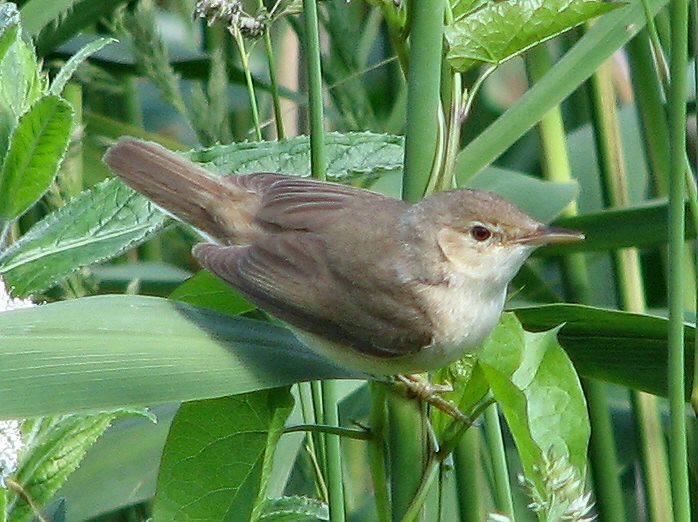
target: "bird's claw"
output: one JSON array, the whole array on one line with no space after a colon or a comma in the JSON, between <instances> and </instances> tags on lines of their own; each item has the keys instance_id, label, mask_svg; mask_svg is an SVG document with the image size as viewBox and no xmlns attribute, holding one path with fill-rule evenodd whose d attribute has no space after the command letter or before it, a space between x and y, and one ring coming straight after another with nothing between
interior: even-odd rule
<instances>
[{"instance_id":1,"label":"bird's claw","mask_svg":"<svg viewBox=\"0 0 698 522\"><path fill-rule=\"evenodd\" d=\"M419 400L426 402L467 425L472 425L473 421L466 415L461 412L456 405L438 395L444 393L453 391L453 387L449 384L434 384L418 375L398 375L397 379L406 387L408 394Z\"/></svg>"}]
</instances>

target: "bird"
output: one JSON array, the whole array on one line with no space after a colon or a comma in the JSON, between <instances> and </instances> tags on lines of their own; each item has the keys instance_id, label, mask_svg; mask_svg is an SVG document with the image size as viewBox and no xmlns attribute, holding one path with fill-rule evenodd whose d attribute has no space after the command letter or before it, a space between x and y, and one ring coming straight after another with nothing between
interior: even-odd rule
<instances>
[{"instance_id":1,"label":"bird","mask_svg":"<svg viewBox=\"0 0 698 522\"><path fill-rule=\"evenodd\" d=\"M444 367L476 349L496 326L504 309L508 285L532 251L545 244L583 240L581 232L544 225L493 192L461 188L435 193L413 204L364 189L296 176L265 172L242 175L218 175L155 143L123 137L104 154L105 164L128 186L152 200L159 207L202 232L207 241L192 248L198 262L260 308L285 322L302 342L332 363L375 376L411 375Z\"/></svg>"}]
</instances>

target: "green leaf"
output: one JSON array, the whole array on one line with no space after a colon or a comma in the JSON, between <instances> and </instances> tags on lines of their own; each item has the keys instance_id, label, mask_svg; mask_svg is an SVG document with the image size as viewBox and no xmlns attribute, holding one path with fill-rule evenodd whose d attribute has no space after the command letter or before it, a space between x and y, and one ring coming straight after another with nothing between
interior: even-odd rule
<instances>
[{"instance_id":1,"label":"green leaf","mask_svg":"<svg viewBox=\"0 0 698 522\"><path fill-rule=\"evenodd\" d=\"M282 432L285 421L293 408L293 400L287 387L183 404L174 419L164 450L159 473L153 515L156 520L206 520L237 521L254 519L255 507L263 499L274 449Z\"/></svg>"},{"instance_id":2,"label":"green leaf","mask_svg":"<svg viewBox=\"0 0 698 522\"><path fill-rule=\"evenodd\" d=\"M66 62L54 79L49 89L49 93L57 96L61 95L66 83L67 83L79 66L84 61L91 55L109 44L118 41L113 38L100 38L91 42L83 47Z\"/></svg>"},{"instance_id":3,"label":"green leaf","mask_svg":"<svg viewBox=\"0 0 698 522\"><path fill-rule=\"evenodd\" d=\"M578 196L579 188L577 182L561 183L546 181L508 169L490 166L466 181L465 186L482 190L488 190L496 193L515 204L534 218L546 223L558 216Z\"/></svg>"},{"instance_id":4,"label":"green leaf","mask_svg":"<svg viewBox=\"0 0 698 522\"><path fill-rule=\"evenodd\" d=\"M96 296L0 313L0 397L0 418L19 418L130 406L152 405L168 402L204 399L288 385L299 381L332 378L362 378L361 374L337 367L313 353L296 339L289 330L264 322L225 315L179 302L159 298L136 296Z\"/></svg>"},{"instance_id":5,"label":"green leaf","mask_svg":"<svg viewBox=\"0 0 698 522\"><path fill-rule=\"evenodd\" d=\"M102 434L116 417L120 415L143 414L130 410L125 410L84 416L70 415L50 421L43 419L38 422L46 426L42 429L31 430L39 432L29 442L23 452L15 478L37 505L42 506L49 500L81 462L87 451ZM34 514L29 506L15 495L9 495L9 522L21 522L31 520Z\"/></svg>"},{"instance_id":6,"label":"green leaf","mask_svg":"<svg viewBox=\"0 0 698 522\"><path fill-rule=\"evenodd\" d=\"M55 96L45 96L32 106L30 110L21 117L10 139L10 145L0 173L0 219L11 220L17 218L42 197L55 177L68 145L73 119L72 107L64 100Z\"/></svg>"},{"instance_id":7,"label":"green leaf","mask_svg":"<svg viewBox=\"0 0 698 522\"><path fill-rule=\"evenodd\" d=\"M551 68L549 72L520 98L512 107L481 133L459 153L456 165L456 174L461 183L485 167L493 161L539 121L549 110L557 105L582 84L609 57L645 26L646 18L641 2L633 2L627 6L610 13L598 20L572 48ZM654 16L669 0L648 0L650 13Z\"/></svg>"},{"instance_id":8,"label":"green leaf","mask_svg":"<svg viewBox=\"0 0 698 522\"><path fill-rule=\"evenodd\" d=\"M35 225L0 257L0 273L17 295L26 295L44 290L81 267L110 258L126 251L134 245L151 237L164 225L164 215L147 199L124 186L119 180L111 179L99 184L70 201L67 205L52 213Z\"/></svg>"},{"instance_id":9,"label":"green leaf","mask_svg":"<svg viewBox=\"0 0 698 522\"><path fill-rule=\"evenodd\" d=\"M596 0L531 0L523 2L519 0L503 0L484 3L456 18L454 23L445 27L445 36L449 46L447 60L454 69L461 72L482 64L498 65L511 58L590 19L616 8L620 5Z\"/></svg>"},{"instance_id":10,"label":"green leaf","mask_svg":"<svg viewBox=\"0 0 698 522\"><path fill-rule=\"evenodd\" d=\"M556 339L557 329L539 333L525 332L514 314L506 313L497 327L478 353L478 363L482 368L493 394L504 414L516 444L526 476L536 483L542 483L540 472L545 452L564 456L576 470L578 477L585 477L586 454L590 431L585 399L575 370Z\"/></svg>"},{"instance_id":11,"label":"green leaf","mask_svg":"<svg viewBox=\"0 0 698 522\"><path fill-rule=\"evenodd\" d=\"M329 521L329 512L327 504L317 499L300 496L289 496L291 497L270 498L265 501L262 514L258 520L260 522L288 522L312 520Z\"/></svg>"},{"instance_id":12,"label":"green leaf","mask_svg":"<svg viewBox=\"0 0 698 522\"><path fill-rule=\"evenodd\" d=\"M558 336L559 341L577 368L581 375L664 396L667 392L667 334L668 322L665 318L586 306L565 304L557 304L517 309L513 310L526 329L533 330L544 330L563 324ZM693 345L695 337L695 326L685 325L687 393L690 393L693 359Z\"/></svg>"},{"instance_id":13,"label":"green leaf","mask_svg":"<svg viewBox=\"0 0 698 522\"><path fill-rule=\"evenodd\" d=\"M310 172L310 148L308 136L299 136L294 138L270 142L247 142L216 146L191 153L189 158L223 174L246 174L256 172L279 172L285 174L307 176ZM368 186L374 181L379 173L392 172L401 172L403 159L403 137L363 132L361 133L330 133L326 135L327 177L335 181L356 181Z\"/></svg>"},{"instance_id":14,"label":"green leaf","mask_svg":"<svg viewBox=\"0 0 698 522\"><path fill-rule=\"evenodd\" d=\"M21 29L19 25L13 25L16 15L13 4L6 3L1 5L4 21L9 25L3 32L0 41L0 94L0 159L5 158L10 136L15 128L18 120L41 95L44 89L44 82L39 75L39 66L33 48L21 38Z\"/></svg>"},{"instance_id":15,"label":"green leaf","mask_svg":"<svg viewBox=\"0 0 698 522\"><path fill-rule=\"evenodd\" d=\"M169 298L210 309L227 315L238 315L252 310L256 308L230 286L207 271L202 270L181 285L170 294Z\"/></svg>"}]
</instances>

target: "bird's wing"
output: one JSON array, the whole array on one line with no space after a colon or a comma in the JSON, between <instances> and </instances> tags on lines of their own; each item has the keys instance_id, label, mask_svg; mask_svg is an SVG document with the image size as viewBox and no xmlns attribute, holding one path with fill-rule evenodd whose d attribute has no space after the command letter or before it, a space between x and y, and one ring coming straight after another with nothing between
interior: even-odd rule
<instances>
[{"instance_id":1,"label":"bird's wing","mask_svg":"<svg viewBox=\"0 0 698 522\"><path fill-rule=\"evenodd\" d=\"M259 205L255 217L260 222L279 229L312 231L344 217L349 213L354 214L368 204L393 205L403 205L403 203L371 191L339 184L319 181L311 179L270 173L257 173L243 176L227 176L226 181L256 194L259 199Z\"/></svg>"},{"instance_id":2,"label":"bird's wing","mask_svg":"<svg viewBox=\"0 0 698 522\"><path fill-rule=\"evenodd\" d=\"M238 290L257 305L292 325L325 338L351 347L357 351L381 357L393 357L415 352L431 342L429 331L416 331L418 321L396 321L379 306L372 309L366 305L366 297L341 286L342 282L332 274L325 258L325 242L318 235L305 232L288 232L283 234L271 234L249 246L222 246L211 244L198 245L193 252L200 263ZM395 303L392 308L396 309L400 303Z\"/></svg>"}]
</instances>

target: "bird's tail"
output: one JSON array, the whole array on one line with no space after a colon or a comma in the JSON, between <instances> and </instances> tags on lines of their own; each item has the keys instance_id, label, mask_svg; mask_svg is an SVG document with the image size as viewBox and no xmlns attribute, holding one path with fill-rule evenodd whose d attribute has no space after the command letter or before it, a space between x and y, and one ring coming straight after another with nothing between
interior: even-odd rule
<instances>
[{"instance_id":1,"label":"bird's tail","mask_svg":"<svg viewBox=\"0 0 698 522\"><path fill-rule=\"evenodd\" d=\"M226 182L225 177L212 175L198 165L157 144L123 137L117 144L110 148L104 157L105 162L113 172L129 186L152 200L159 206L181 219L224 243L235 243L244 242L246 233L250 232L256 202L253 194L234 183Z\"/></svg>"}]
</instances>

